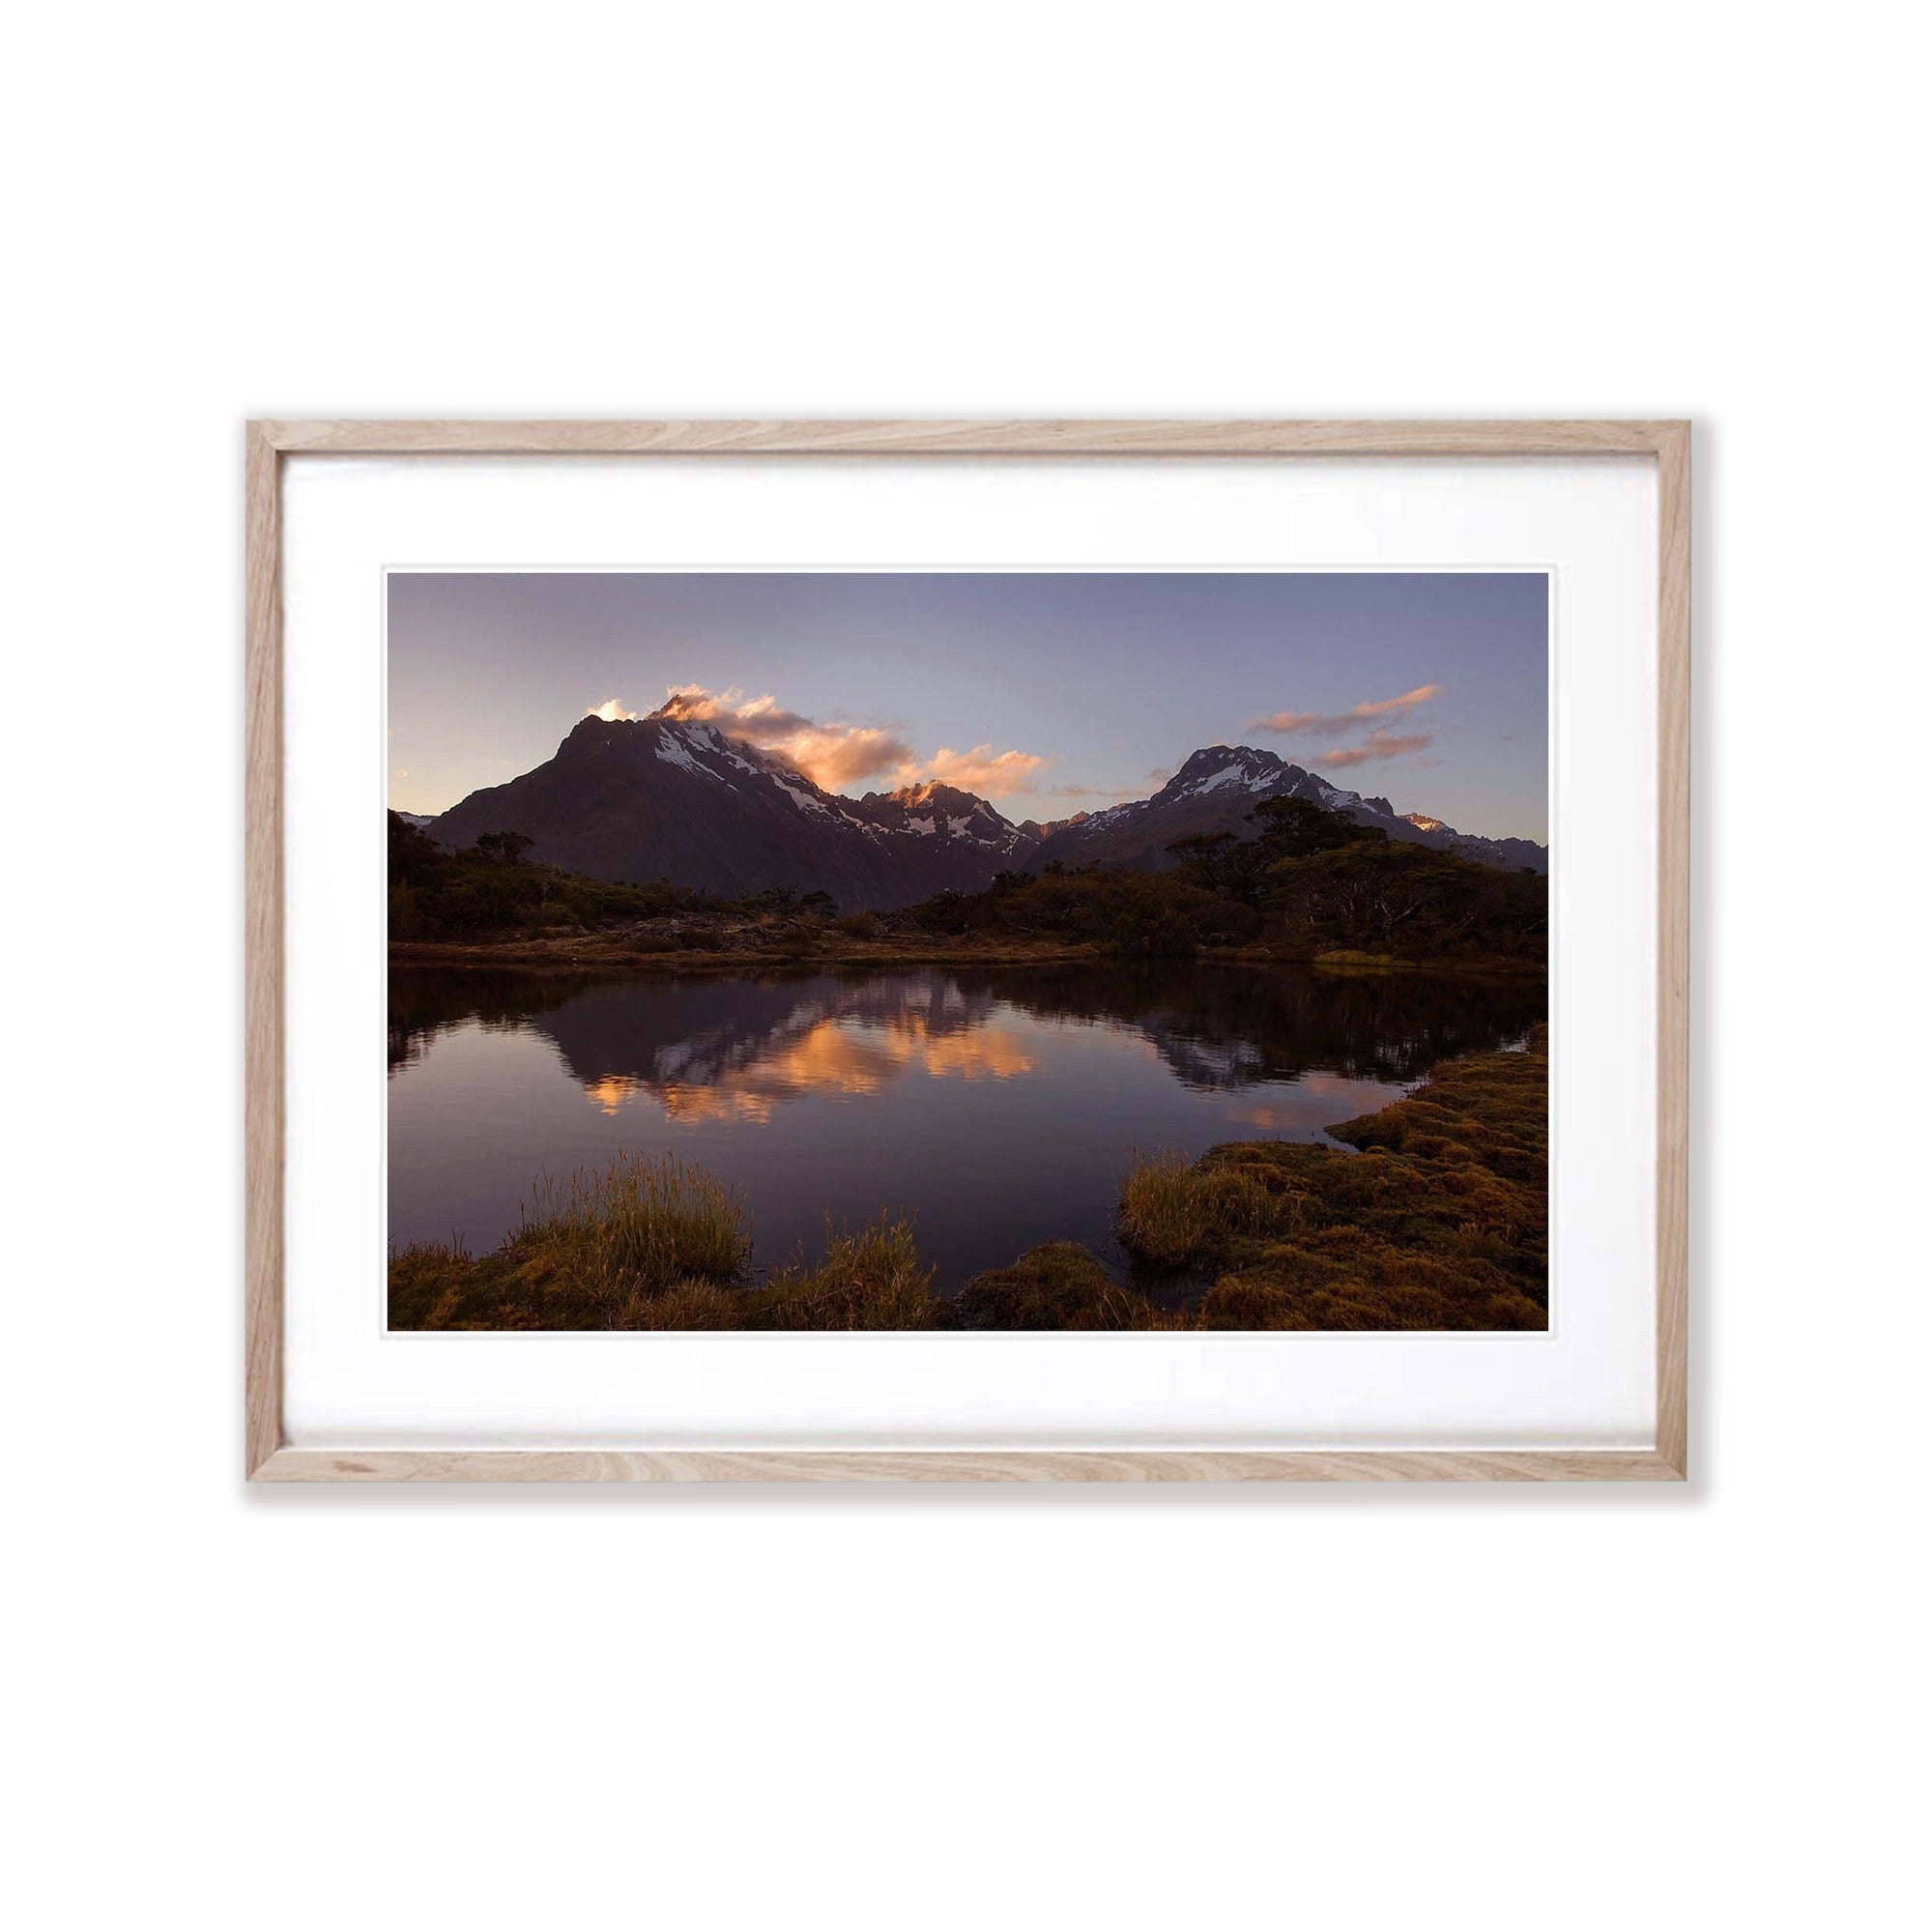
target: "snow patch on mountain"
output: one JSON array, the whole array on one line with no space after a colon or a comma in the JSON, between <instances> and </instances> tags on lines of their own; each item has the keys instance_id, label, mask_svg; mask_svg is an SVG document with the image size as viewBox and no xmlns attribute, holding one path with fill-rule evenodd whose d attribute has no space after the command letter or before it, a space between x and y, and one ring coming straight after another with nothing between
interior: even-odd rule
<instances>
[{"instance_id":1,"label":"snow patch on mountain","mask_svg":"<svg viewBox=\"0 0 1932 1932\"><path fill-rule=\"evenodd\" d=\"M800 810L816 813L823 817L830 817L829 808L819 798L780 776L774 773L771 779L793 802Z\"/></svg>"},{"instance_id":2,"label":"snow patch on mountain","mask_svg":"<svg viewBox=\"0 0 1932 1932\"><path fill-rule=\"evenodd\" d=\"M662 730L655 749L657 758L666 764L711 778L715 782L724 783L719 775L698 761L677 734L668 730Z\"/></svg>"},{"instance_id":3,"label":"snow patch on mountain","mask_svg":"<svg viewBox=\"0 0 1932 1932\"><path fill-rule=\"evenodd\" d=\"M1226 766L1192 786L1190 790L1197 795L1211 792L1230 782L1242 781L1246 777L1239 763Z\"/></svg>"}]
</instances>

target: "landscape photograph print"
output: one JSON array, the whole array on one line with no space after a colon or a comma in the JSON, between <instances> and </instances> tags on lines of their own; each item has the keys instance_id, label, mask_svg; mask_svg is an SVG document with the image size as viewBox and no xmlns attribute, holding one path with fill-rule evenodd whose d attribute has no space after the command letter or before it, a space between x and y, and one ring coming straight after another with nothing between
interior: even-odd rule
<instances>
[{"instance_id":1,"label":"landscape photograph print","mask_svg":"<svg viewBox=\"0 0 1932 1932\"><path fill-rule=\"evenodd\" d=\"M390 1330L1534 1331L1548 1328L1549 578L1541 571L393 571L387 573L388 1319Z\"/></svg>"}]
</instances>

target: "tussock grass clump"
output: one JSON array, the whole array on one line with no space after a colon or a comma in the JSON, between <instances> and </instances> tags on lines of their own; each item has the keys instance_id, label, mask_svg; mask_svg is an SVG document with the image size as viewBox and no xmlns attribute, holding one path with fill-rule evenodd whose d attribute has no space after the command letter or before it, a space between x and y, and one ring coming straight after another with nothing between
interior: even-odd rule
<instances>
[{"instance_id":1,"label":"tussock grass clump","mask_svg":"<svg viewBox=\"0 0 1932 1932\"><path fill-rule=\"evenodd\" d=\"M681 1280L731 1282L740 1275L750 1251L748 1213L741 1190L730 1188L705 1169L669 1154L654 1160L620 1152L604 1170L575 1173L563 1182L541 1176L511 1247L539 1264L563 1267L581 1278L591 1292L622 1296L656 1293Z\"/></svg>"},{"instance_id":2,"label":"tussock grass clump","mask_svg":"<svg viewBox=\"0 0 1932 1932\"><path fill-rule=\"evenodd\" d=\"M1220 1259L1247 1237L1272 1228L1284 1214L1292 1215L1292 1199L1279 1199L1239 1166L1215 1160L1212 1154L1192 1165L1176 1154L1139 1160L1123 1184L1115 1221L1121 1243L1141 1259L1159 1268L1175 1269Z\"/></svg>"},{"instance_id":3,"label":"tussock grass clump","mask_svg":"<svg viewBox=\"0 0 1932 1932\"><path fill-rule=\"evenodd\" d=\"M1212 1204L1198 1169L1177 1155L1163 1155L1139 1161L1122 1185L1117 1213L1117 1229L1122 1243L1139 1255L1160 1267L1176 1268L1204 1255L1219 1234Z\"/></svg>"},{"instance_id":4,"label":"tussock grass clump","mask_svg":"<svg viewBox=\"0 0 1932 1932\"><path fill-rule=\"evenodd\" d=\"M1539 1026L1523 1053L1478 1055L1442 1064L1413 1095L1330 1131L1362 1152L1288 1142L1228 1143L1194 1162L1142 1162L1123 1186L1117 1225L1121 1240L1137 1256L1163 1268L1190 1267L1212 1278L1193 1320L1215 1329L1540 1329L1547 1327L1547 1034Z\"/></svg>"},{"instance_id":5,"label":"tussock grass clump","mask_svg":"<svg viewBox=\"0 0 1932 1932\"><path fill-rule=\"evenodd\" d=\"M976 1275L943 1309L941 1327L1002 1331L1157 1329L1187 1325L1184 1317L1169 1313L1134 1290L1115 1283L1086 1248L1078 1243L1054 1242L1030 1250L1010 1266Z\"/></svg>"},{"instance_id":6,"label":"tussock grass clump","mask_svg":"<svg viewBox=\"0 0 1932 1932\"><path fill-rule=\"evenodd\" d=\"M912 1224L882 1214L878 1222L856 1230L836 1230L827 1220L825 1254L815 1268L802 1257L772 1277L764 1287L740 1294L743 1327L762 1329L856 1330L927 1329L936 1326L937 1306L930 1288L935 1270L920 1267Z\"/></svg>"},{"instance_id":7,"label":"tussock grass clump","mask_svg":"<svg viewBox=\"0 0 1932 1932\"><path fill-rule=\"evenodd\" d=\"M706 1285L722 1292L742 1276L750 1249L749 1220L742 1194L674 1155L652 1160L621 1152L605 1169L536 1181L518 1230L490 1254L472 1258L461 1244L418 1244L396 1251L389 1265L390 1328L580 1329L723 1325L716 1319L673 1324L652 1304L675 1288L693 1306L688 1291Z\"/></svg>"}]
</instances>

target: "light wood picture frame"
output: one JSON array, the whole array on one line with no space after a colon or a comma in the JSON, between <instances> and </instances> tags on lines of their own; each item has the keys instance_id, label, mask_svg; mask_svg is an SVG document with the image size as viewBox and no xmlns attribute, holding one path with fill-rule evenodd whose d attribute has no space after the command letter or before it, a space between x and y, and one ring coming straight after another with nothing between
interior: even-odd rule
<instances>
[{"instance_id":1,"label":"light wood picture frame","mask_svg":"<svg viewBox=\"0 0 1932 1932\"><path fill-rule=\"evenodd\" d=\"M1683 420L1407 421L323 420L251 420L245 439L246 919L245 1477L256 1482L975 1482L1682 1481L1687 1473L1690 425ZM1658 466L1658 785L1657 917L1656 1442L1644 1449L1325 1451L1253 1448L1170 1451L1083 1449L854 1451L835 1448L738 1452L291 1447L283 1431L284 1234L284 1108L282 469L287 456L604 456L1125 458L1370 456L1480 458L1644 457Z\"/></svg>"}]
</instances>

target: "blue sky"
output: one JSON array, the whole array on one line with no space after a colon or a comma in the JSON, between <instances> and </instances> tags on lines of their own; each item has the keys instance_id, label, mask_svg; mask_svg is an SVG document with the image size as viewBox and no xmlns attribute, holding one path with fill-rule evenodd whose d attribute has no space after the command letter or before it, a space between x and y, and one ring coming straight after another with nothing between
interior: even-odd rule
<instances>
[{"instance_id":1,"label":"blue sky","mask_svg":"<svg viewBox=\"0 0 1932 1932\"><path fill-rule=\"evenodd\" d=\"M937 776L990 796L1011 818L1052 819L1151 792L1197 746L1247 743L1472 833L1546 840L1547 579L1536 573L392 573L389 579L389 803L433 812L544 762L585 711L645 715L681 689L683 706L790 756L827 788L855 794Z\"/></svg>"}]
</instances>

